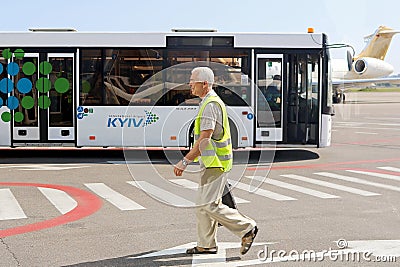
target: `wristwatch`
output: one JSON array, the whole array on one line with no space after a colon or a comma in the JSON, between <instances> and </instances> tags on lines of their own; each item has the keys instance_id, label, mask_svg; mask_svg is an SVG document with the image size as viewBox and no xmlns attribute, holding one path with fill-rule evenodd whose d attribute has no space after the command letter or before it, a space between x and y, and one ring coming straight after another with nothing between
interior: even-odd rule
<instances>
[{"instance_id":1,"label":"wristwatch","mask_svg":"<svg viewBox=\"0 0 400 267\"><path fill-rule=\"evenodd\" d=\"M186 167L189 163L188 164L188 160L187 162L185 158L182 158L182 165Z\"/></svg>"}]
</instances>

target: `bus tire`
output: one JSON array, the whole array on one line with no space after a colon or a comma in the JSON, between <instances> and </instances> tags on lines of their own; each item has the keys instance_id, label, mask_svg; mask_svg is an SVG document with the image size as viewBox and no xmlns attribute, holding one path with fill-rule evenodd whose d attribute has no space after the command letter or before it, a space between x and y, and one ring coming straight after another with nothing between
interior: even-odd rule
<instances>
[{"instance_id":1,"label":"bus tire","mask_svg":"<svg viewBox=\"0 0 400 267\"><path fill-rule=\"evenodd\" d=\"M236 127L232 120L229 120L229 126L231 134L232 147L233 149L237 149L239 147L238 144L238 132Z\"/></svg>"}]
</instances>

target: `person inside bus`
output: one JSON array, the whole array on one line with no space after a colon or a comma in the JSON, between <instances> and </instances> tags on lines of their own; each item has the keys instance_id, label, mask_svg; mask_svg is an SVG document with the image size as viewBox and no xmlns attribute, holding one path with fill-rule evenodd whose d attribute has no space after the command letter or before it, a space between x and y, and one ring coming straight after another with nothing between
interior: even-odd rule
<instances>
[{"instance_id":1,"label":"person inside bus","mask_svg":"<svg viewBox=\"0 0 400 267\"><path fill-rule=\"evenodd\" d=\"M271 110L280 110L281 96L281 76L279 75L274 75L273 78L272 82L268 85L264 93L264 95L270 106Z\"/></svg>"},{"instance_id":2,"label":"person inside bus","mask_svg":"<svg viewBox=\"0 0 400 267\"><path fill-rule=\"evenodd\" d=\"M200 105L198 114L195 119L195 123L194 132L196 140L192 148L185 157L174 166L174 174L180 177L189 163L199 160L201 168L199 186L197 194L196 212L197 222L197 246L187 249L186 254L216 254L218 248L216 239L218 223L222 224L226 228L242 239L240 252L243 256L249 250L258 231L258 229L254 220L242 214L236 209L229 207L222 202L222 196L229 172L231 170L233 162L233 155L229 125L226 108L224 103L215 92L212 88L214 81L214 73L209 67L198 67L193 69L190 79L190 83L191 93L203 99Z\"/></svg>"}]
</instances>

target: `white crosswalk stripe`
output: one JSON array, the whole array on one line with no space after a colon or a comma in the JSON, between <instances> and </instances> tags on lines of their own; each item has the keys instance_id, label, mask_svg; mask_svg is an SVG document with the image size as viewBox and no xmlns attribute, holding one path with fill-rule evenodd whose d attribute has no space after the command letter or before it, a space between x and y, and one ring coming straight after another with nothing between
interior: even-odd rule
<instances>
[{"instance_id":1,"label":"white crosswalk stripe","mask_svg":"<svg viewBox=\"0 0 400 267\"><path fill-rule=\"evenodd\" d=\"M372 186L400 192L400 187L392 186L390 185L373 182L372 182L358 178L342 175L335 174L326 172L319 172L314 174L332 178L346 181L356 183Z\"/></svg>"},{"instance_id":2,"label":"white crosswalk stripe","mask_svg":"<svg viewBox=\"0 0 400 267\"><path fill-rule=\"evenodd\" d=\"M377 167L377 168L389 171L396 172L400 172L400 168L390 167Z\"/></svg>"},{"instance_id":3,"label":"white crosswalk stripe","mask_svg":"<svg viewBox=\"0 0 400 267\"><path fill-rule=\"evenodd\" d=\"M38 187L39 191L54 205L57 210L59 210L61 214L65 214L74 209L77 205L77 203L73 198L63 191L51 188Z\"/></svg>"},{"instance_id":4,"label":"white crosswalk stripe","mask_svg":"<svg viewBox=\"0 0 400 267\"><path fill-rule=\"evenodd\" d=\"M194 206L195 204L193 202L165 190L145 181L127 181L127 183L132 185L141 189L160 200L168 204L172 204L176 206L187 207Z\"/></svg>"},{"instance_id":5,"label":"white crosswalk stripe","mask_svg":"<svg viewBox=\"0 0 400 267\"><path fill-rule=\"evenodd\" d=\"M192 267L203 267L210 266L215 267L213 266L219 267L226 266L226 249L222 248L220 244L218 244L218 250L216 254L198 254L193 255L192 260Z\"/></svg>"},{"instance_id":6,"label":"white crosswalk stripe","mask_svg":"<svg viewBox=\"0 0 400 267\"><path fill-rule=\"evenodd\" d=\"M6 188L4 189L0 189L0 220L5 220L22 219L27 218L27 217L16 199L10 189Z\"/></svg>"},{"instance_id":7,"label":"white crosswalk stripe","mask_svg":"<svg viewBox=\"0 0 400 267\"><path fill-rule=\"evenodd\" d=\"M400 176L392 175L381 173L365 171L355 170L346 170L346 171L359 174L367 175L381 178L393 180L398 181L400 181Z\"/></svg>"},{"instance_id":8,"label":"white crosswalk stripe","mask_svg":"<svg viewBox=\"0 0 400 267\"><path fill-rule=\"evenodd\" d=\"M280 174L281 180L273 179L260 176L245 176L245 178L252 179L262 182L263 186L270 190L267 190L261 187L257 188L247 183L247 180L239 182L231 181L232 187L238 189L235 199L237 203L247 203L251 202L238 196L243 196L243 191L250 192L254 195L261 197L265 200L268 199L276 201L288 201L299 200L289 195L294 192L280 194L273 191L272 186L279 187L280 191L286 190L293 191L304 194L323 199L336 199L342 197L330 191L340 192L340 191L365 197L376 196L383 194L382 192L376 192L357 188L357 184L371 187L372 188L400 192L400 183L396 184L394 183L400 181L400 175L393 175L400 172L400 168L388 166L376 167L376 169L382 171L349 169L329 172L316 172L309 175L285 174ZM146 208L120 193L111 188L104 183L85 183L83 184L95 194L107 201L122 211L133 211L146 209ZM195 206L188 196L182 197L158 186L149 182L143 181L127 181L127 183L140 189L153 196L160 201L178 206L191 207ZM14 195L12 190L8 188L0 188L0 221L22 219L27 219L26 215L20 204L27 200L18 199L19 195ZM77 207L77 201L65 192L57 189L42 187L36 187L42 193L44 201L50 202L61 214L65 214ZM170 181L186 188L195 190L199 186L196 182L186 179L171 179ZM329 189L329 192L324 192L307 187L307 184ZM321 177L328 177L336 181L327 181ZM340 182L352 183L355 185L342 185ZM287 183L285 179L291 179L294 183ZM391 185L386 183L388 179L393 181ZM376 182L377 178L383 182ZM25 205L21 205L25 210Z\"/></svg>"},{"instance_id":9,"label":"white crosswalk stripe","mask_svg":"<svg viewBox=\"0 0 400 267\"><path fill-rule=\"evenodd\" d=\"M266 180L264 177L258 176L246 176L247 178L254 179L259 181L263 181L264 183L280 187L305 194L320 198L327 199L336 198L340 198L339 196L333 195L323 192L304 187L279 181L267 178Z\"/></svg>"},{"instance_id":10,"label":"white crosswalk stripe","mask_svg":"<svg viewBox=\"0 0 400 267\"><path fill-rule=\"evenodd\" d=\"M109 187L103 183L86 183L85 186L104 199L112 204L119 209L124 211L129 210L139 210L144 209L146 208L142 206L130 199L117 192Z\"/></svg>"},{"instance_id":11,"label":"white crosswalk stripe","mask_svg":"<svg viewBox=\"0 0 400 267\"><path fill-rule=\"evenodd\" d=\"M380 194L351 187L341 185L324 181L313 179L307 177L296 175L291 174L287 175L280 175L283 177L302 181L314 184L331 188L343 191L360 195L365 196L375 196L380 195Z\"/></svg>"},{"instance_id":12,"label":"white crosswalk stripe","mask_svg":"<svg viewBox=\"0 0 400 267\"><path fill-rule=\"evenodd\" d=\"M280 194L267 190L260 188L255 189L257 190L249 190L252 189L250 185L244 183L238 182L234 184L234 187L245 191L250 192L250 191L254 194L265 197L271 199L279 201L285 201L298 200L295 198L291 197Z\"/></svg>"},{"instance_id":13,"label":"white crosswalk stripe","mask_svg":"<svg viewBox=\"0 0 400 267\"><path fill-rule=\"evenodd\" d=\"M174 183L178 184L187 188L194 189L195 191L198 187L198 184L190 180L184 179L171 179L170 181ZM237 204L249 203L250 201L240 198L235 196L235 200Z\"/></svg>"}]
</instances>

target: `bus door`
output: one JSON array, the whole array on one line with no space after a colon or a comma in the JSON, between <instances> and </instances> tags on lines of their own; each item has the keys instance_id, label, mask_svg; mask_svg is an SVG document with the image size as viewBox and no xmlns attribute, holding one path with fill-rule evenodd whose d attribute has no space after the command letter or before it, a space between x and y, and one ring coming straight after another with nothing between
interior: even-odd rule
<instances>
[{"instance_id":1,"label":"bus door","mask_svg":"<svg viewBox=\"0 0 400 267\"><path fill-rule=\"evenodd\" d=\"M15 74L12 79L15 86L13 93L15 100L15 106L12 110L12 146L18 146L18 144L41 143L58 145L75 142L74 119L74 53L26 53L22 56L14 55L12 61L19 65L16 69Z\"/></svg>"},{"instance_id":2,"label":"bus door","mask_svg":"<svg viewBox=\"0 0 400 267\"><path fill-rule=\"evenodd\" d=\"M288 83L288 100L286 121L287 125L285 135L285 139L286 143L316 144L319 137L318 124L319 126L319 94L320 90L319 75L319 58L318 54L298 54L296 55L288 55L289 76Z\"/></svg>"},{"instance_id":3,"label":"bus door","mask_svg":"<svg viewBox=\"0 0 400 267\"><path fill-rule=\"evenodd\" d=\"M256 117L257 121L256 130L256 141L278 142L283 140L283 124L282 120L284 95L282 92L282 66L283 54L257 54L256 77L256 84L259 90L257 94Z\"/></svg>"}]
</instances>

